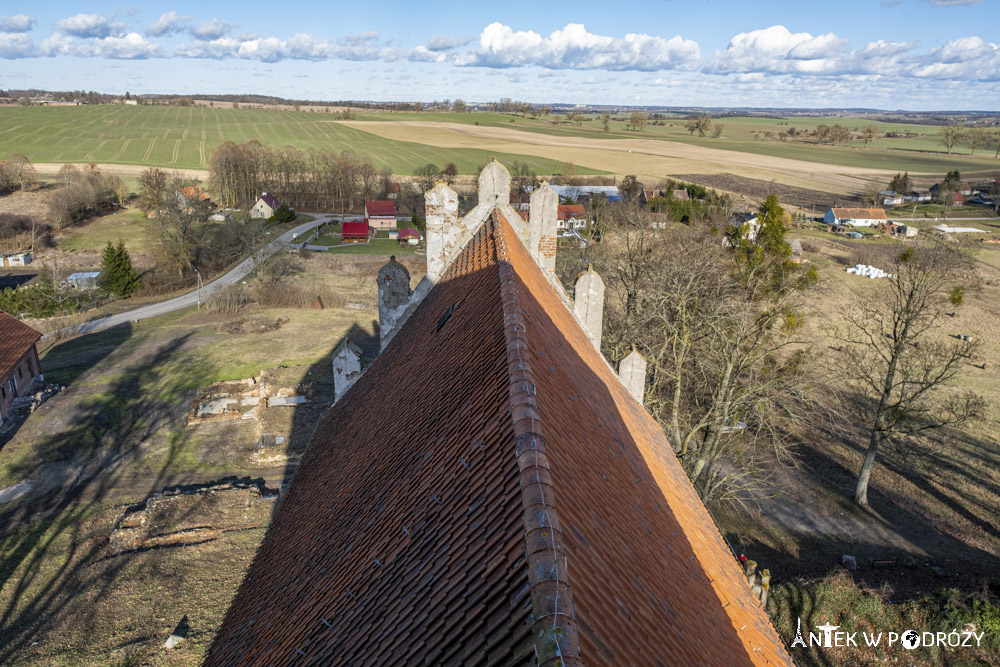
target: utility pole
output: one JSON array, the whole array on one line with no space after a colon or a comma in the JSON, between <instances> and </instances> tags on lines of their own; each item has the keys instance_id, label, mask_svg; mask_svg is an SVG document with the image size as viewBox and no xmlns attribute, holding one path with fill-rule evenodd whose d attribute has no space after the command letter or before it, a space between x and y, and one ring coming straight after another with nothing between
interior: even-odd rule
<instances>
[{"instance_id":1,"label":"utility pole","mask_svg":"<svg viewBox=\"0 0 1000 667\"><path fill-rule=\"evenodd\" d=\"M197 276L197 309L201 309L200 308L201 297L200 299L201 290L203 285L201 276L199 271L195 268L194 270Z\"/></svg>"}]
</instances>

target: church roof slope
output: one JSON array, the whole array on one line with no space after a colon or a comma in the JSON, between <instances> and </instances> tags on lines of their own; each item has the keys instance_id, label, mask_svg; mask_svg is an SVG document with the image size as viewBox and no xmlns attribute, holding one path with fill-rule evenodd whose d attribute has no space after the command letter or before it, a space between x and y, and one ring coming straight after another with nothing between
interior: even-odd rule
<instances>
[{"instance_id":1,"label":"church roof slope","mask_svg":"<svg viewBox=\"0 0 1000 667\"><path fill-rule=\"evenodd\" d=\"M372 366L323 418L209 653L208 664L659 664L791 664L790 659L655 422L623 388L501 214L495 209ZM407 420L385 420L373 403L396 404L417 398Z\"/></svg>"}]
</instances>

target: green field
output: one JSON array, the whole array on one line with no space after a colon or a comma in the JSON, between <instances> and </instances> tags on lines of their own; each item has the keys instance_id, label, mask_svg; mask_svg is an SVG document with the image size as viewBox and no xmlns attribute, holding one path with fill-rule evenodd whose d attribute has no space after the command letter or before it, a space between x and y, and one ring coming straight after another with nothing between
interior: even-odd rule
<instances>
[{"instance_id":1,"label":"green field","mask_svg":"<svg viewBox=\"0 0 1000 667\"><path fill-rule=\"evenodd\" d=\"M358 120L383 121L433 121L507 128L556 136L585 137L598 141L612 139L659 139L712 148L846 166L926 173L946 172L953 169L973 173L1000 169L1000 161L993 158L995 145L978 148L973 158L967 145L957 145L949 156L939 141L940 126L881 122L852 117L796 117L780 119L756 117L735 117L714 119L725 127L721 139L693 136L685 129L683 117L667 118L664 125L647 124L642 132L626 130L624 121L612 119L608 133L604 132L598 116L590 113L580 125L567 123L562 115L533 119L497 113L475 112L471 113L359 113ZM800 133L813 131L820 124L831 126L838 123L857 133L869 124L877 126L878 137L866 149L861 139L854 139L841 146L822 145L809 141L783 141L765 138L768 132L776 134L794 127ZM911 138L886 138L888 132L918 134Z\"/></svg>"},{"instance_id":2,"label":"green field","mask_svg":"<svg viewBox=\"0 0 1000 667\"><path fill-rule=\"evenodd\" d=\"M69 163L94 162L106 164L153 165L169 168L207 169L212 153L218 145L226 141L241 143L255 140L272 147L291 146L302 149L349 150L370 158L377 168L392 168L395 173L410 174L418 167L430 162L441 165L455 161L460 173L470 174L494 157L508 164L518 160L528 163L536 172L546 174L560 173L561 163L548 159L523 155L496 153L487 150L438 148L410 142L394 141L336 123L328 114L270 110L227 110L202 107L141 107L103 105L72 107L0 107L0 160L18 151L37 163ZM605 173L577 166L577 174Z\"/></svg>"}]
</instances>

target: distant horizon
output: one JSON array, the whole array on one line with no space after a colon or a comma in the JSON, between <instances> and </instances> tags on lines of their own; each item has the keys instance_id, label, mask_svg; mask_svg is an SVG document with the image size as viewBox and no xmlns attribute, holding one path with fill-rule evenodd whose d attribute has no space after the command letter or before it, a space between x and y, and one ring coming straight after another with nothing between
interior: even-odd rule
<instances>
[{"instance_id":1,"label":"distant horizon","mask_svg":"<svg viewBox=\"0 0 1000 667\"><path fill-rule=\"evenodd\" d=\"M601 108L618 108L630 110L652 110L675 111L695 110L726 111L817 113L830 112L887 113L930 115L979 115L1000 117L1000 110L978 109L931 109L923 110L898 108L894 109L871 107L792 107L738 106L609 104L599 103L592 104L570 101L528 102L534 106ZM306 105L369 104L402 105L443 103L445 100L419 99L368 99L354 98L328 99L290 98L260 93L207 93L203 91L195 93L161 92L135 93L131 97L142 98L187 98L212 101L211 97L257 96L272 98L286 104L298 102ZM0 93L36 91L42 93L65 95L69 93L87 94L89 91L98 95L123 98L129 91L118 92L73 90L52 90L30 86L25 88L0 89ZM462 100L466 105L482 106L497 102L497 99L481 100L468 99L458 96L447 101ZM431 108L422 108L420 112L430 112Z\"/></svg>"},{"instance_id":2,"label":"distant horizon","mask_svg":"<svg viewBox=\"0 0 1000 667\"><path fill-rule=\"evenodd\" d=\"M13 0L0 18L0 89L121 90L143 95L165 87L182 96L213 89L297 99L433 100L446 99L486 100L507 97L537 104L546 99L571 99L587 105L643 107L861 109L935 112L945 99L955 113L1000 111L1000 96L990 92L1000 81L1000 45L987 27L998 24L1000 0L842 0L835 12L793 0L771 0L763 5L725 0L640 0L624 10L582 0L567 9L516 0L501 7L445 5L430 12L401 1L332 5L308 1L280 7L251 1L197 3L189 0L125 9L103 0L80 4L61 0L30 4Z\"/></svg>"}]
</instances>

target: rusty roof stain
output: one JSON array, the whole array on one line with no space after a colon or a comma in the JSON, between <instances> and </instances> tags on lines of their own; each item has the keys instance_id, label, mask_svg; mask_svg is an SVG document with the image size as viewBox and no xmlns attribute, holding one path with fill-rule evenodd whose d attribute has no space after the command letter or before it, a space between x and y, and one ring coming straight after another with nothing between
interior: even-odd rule
<instances>
[{"instance_id":1,"label":"rusty roof stain","mask_svg":"<svg viewBox=\"0 0 1000 667\"><path fill-rule=\"evenodd\" d=\"M542 664L695 665L791 664L791 660L655 421L624 389L523 246L508 222L496 210L462 251L403 328L346 396L324 416L209 652L207 664ZM385 420L372 403L413 403L406 420Z\"/></svg>"}]
</instances>

